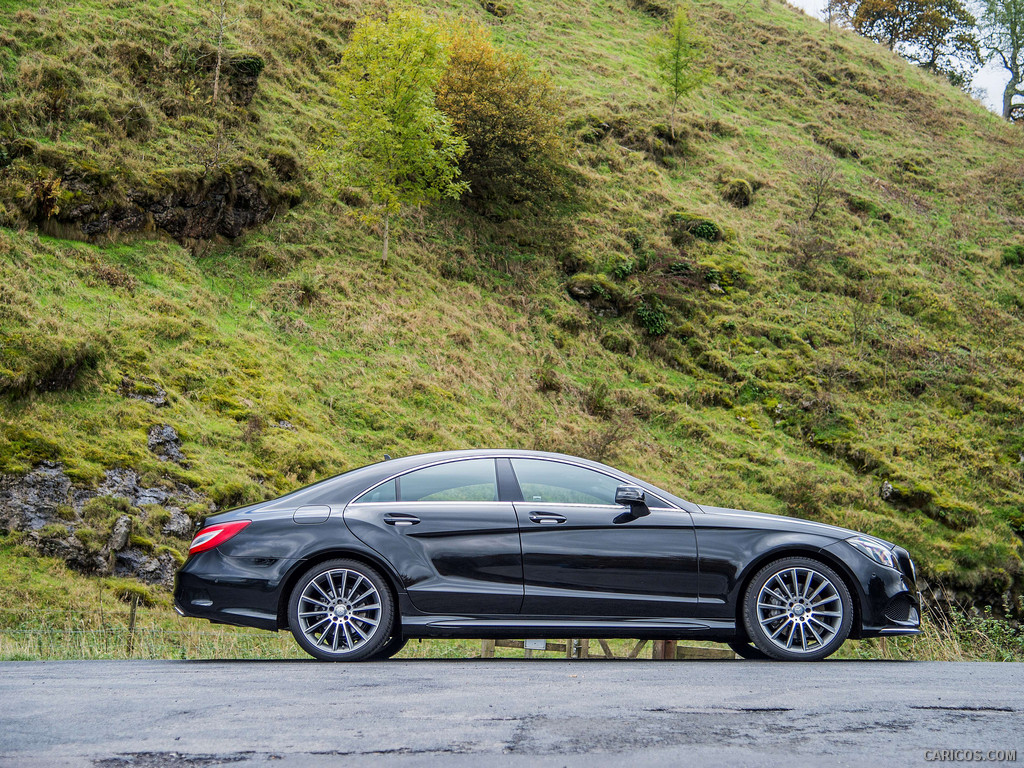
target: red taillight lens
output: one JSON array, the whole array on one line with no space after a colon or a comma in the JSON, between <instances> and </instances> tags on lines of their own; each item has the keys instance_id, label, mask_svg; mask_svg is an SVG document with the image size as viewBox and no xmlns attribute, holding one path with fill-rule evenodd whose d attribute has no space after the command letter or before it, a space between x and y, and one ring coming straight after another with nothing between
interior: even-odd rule
<instances>
[{"instance_id":1,"label":"red taillight lens","mask_svg":"<svg viewBox=\"0 0 1024 768\"><path fill-rule=\"evenodd\" d=\"M189 555L195 554L215 548L236 535L252 522L247 520L241 520L213 525L203 529L194 538L189 549Z\"/></svg>"}]
</instances>

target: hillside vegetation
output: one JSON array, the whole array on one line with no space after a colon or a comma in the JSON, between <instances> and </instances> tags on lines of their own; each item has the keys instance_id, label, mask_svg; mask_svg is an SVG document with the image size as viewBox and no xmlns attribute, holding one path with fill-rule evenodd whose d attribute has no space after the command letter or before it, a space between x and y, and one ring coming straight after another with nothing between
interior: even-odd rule
<instances>
[{"instance_id":1,"label":"hillside vegetation","mask_svg":"<svg viewBox=\"0 0 1024 768\"><path fill-rule=\"evenodd\" d=\"M7 1L0 16L0 352L0 474L23 475L44 462L60 462L75 484L96 488L111 468L131 468L146 486L186 484L221 508L264 498L389 455L478 446L551 449L608 461L698 502L807 517L888 537L910 548L928 585L995 606L1022 593L1024 503L1024 135L954 89L868 41L826 26L775 0L696 2L689 15L711 44L711 78L683 107L673 140L666 99L652 65L651 38L665 30L668 4L653 0L528 0L419 3L428 14L461 15L490 27L499 46L529 56L564 94L572 191L551 204L488 216L458 201L410 211L400 222L386 269L380 262L378 233L358 222L359 193L328 199L310 158L331 116L330 74L358 17L383 5L355 0L228 2L222 98L211 103L218 29L207 4L170 0L142 4L116 0ZM163 533L167 510L95 502L64 517L102 544L120 514L131 515L134 547L185 551L188 538ZM148 446L149 430L167 424L180 435L184 461L163 461ZM39 547L68 533L60 525L9 534L9 546ZM196 520L209 509L203 502L185 510ZM165 406L137 396L163 392ZM6 570L24 561L8 553ZM497 17L485 5L512 9Z\"/></svg>"}]
</instances>

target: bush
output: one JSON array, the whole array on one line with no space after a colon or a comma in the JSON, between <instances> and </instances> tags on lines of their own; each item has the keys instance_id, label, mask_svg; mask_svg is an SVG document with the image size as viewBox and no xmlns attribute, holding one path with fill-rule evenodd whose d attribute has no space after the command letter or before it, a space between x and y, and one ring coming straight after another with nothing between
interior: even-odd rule
<instances>
[{"instance_id":1,"label":"bush","mask_svg":"<svg viewBox=\"0 0 1024 768\"><path fill-rule=\"evenodd\" d=\"M1002 262L1003 266L1024 266L1024 245L1020 244L1016 244L1005 247L1002 253Z\"/></svg>"},{"instance_id":2,"label":"bush","mask_svg":"<svg viewBox=\"0 0 1024 768\"><path fill-rule=\"evenodd\" d=\"M484 10L499 18L503 18L512 14L513 10L513 6L511 2L502 2L495 0L481 0L481 5Z\"/></svg>"},{"instance_id":3,"label":"bush","mask_svg":"<svg viewBox=\"0 0 1024 768\"><path fill-rule=\"evenodd\" d=\"M633 274L637 268L637 264L635 259L629 258L622 256L618 256L611 268L611 274L617 279L622 280Z\"/></svg>"},{"instance_id":4,"label":"bush","mask_svg":"<svg viewBox=\"0 0 1024 768\"><path fill-rule=\"evenodd\" d=\"M658 19L667 19L672 15L674 4L669 0L629 0L629 5L634 9Z\"/></svg>"},{"instance_id":5,"label":"bush","mask_svg":"<svg viewBox=\"0 0 1024 768\"><path fill-rule=\"evenodd\" d=\"M635 313L638 324L651 336L660 336L665 334L669 328L668 316L660 302L655 298L644 299L637 307Z\"/></svg>"},{"instance_id":6,"label":"bush","mask_svg":"<svg viewBox=\"0 0 1024 768\"><path fill-rule=\"evenodd\" d=\"M447 33L451 61L437 88L437 106L450 118L455 132L466 141L468 148L459 163L462 179L471 185L463 197L492 210L504 203L537 202L563 190L563 172L566 162L566 147L562 132L564 105L548 77L535 71L523 56L503 52L496 48L483 27L461 20L451 26Z\"/></svg>"},{"instance_id":7,"label":"bush","mask_svg":"<svg viewBox=\"0 0 1024 768\"><path fill-rule=\"evenodd\" d=\"M605 349L614 353L627 355L632 357L636 354L636 349L632 340L626 334L614 331L609 331L601 337L600 342Z\"/></svg>"},{"instance_id":8,"label":"bush","mask_svg":"<svg viewBox=\"0 0 1024 768\"><path fill-rule=\"evenodd\" d=\"M711 242L725 240L725 234L722 228L712 220L685 212L677 212L670 213L668 218L669 234L674 245L679 246L684 244L692 238L702 239Z\"/></svg>"}]
</instances>

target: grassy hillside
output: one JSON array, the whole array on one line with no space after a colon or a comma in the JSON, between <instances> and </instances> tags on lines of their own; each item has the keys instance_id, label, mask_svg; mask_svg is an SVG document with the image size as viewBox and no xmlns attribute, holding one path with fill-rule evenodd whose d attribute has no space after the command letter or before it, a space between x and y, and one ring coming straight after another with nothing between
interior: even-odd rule
<instances>
[{"instance_id":1,"label":"grassy hillside","mask_svg":"<svg viewBox=\"0 0 1024 768\"><path fill-rule=\"evenodd\" d=\"M604 459L699 502L802 516L868 531L906 544L929 582L993 605L1022 590L1024 511L1024 235L1023 135L948 86L850 33L833 32L783 3L730 0L695 4L691 14L711 42L714 78L687 106L678 140L672 140L647 41L665 26L655 0L515 1L513 14L498 20L474 1L420 3L431 13L467 16L492 26L497 42L533 57L566 93L576 191L552 209L495 222L457 203L408 213L387 270L379 265L377 237L351 217L361 200L328 201L309 165L309 152L329 116L328 76L358 15L377 4L338 0L232 4L225 69L225 98L211 107L214 30L204 4L172 0L145 6L113 0L56 0L45 7L18 1L0 17L0 258L0 473L23 474L42 461L61 461L75 482L95 486L110 467L134 468L149 486L182 481L222 506L264 498L390 454L473 446L541 447ZM161 461L147 447L147 430L168 423L180 433L187 466ZM161 534L161 510L133 511L147 546L183 549L185 541ZM811 188L833 163L835 191L811 221ZM125 396L160 390L167 392L166 408ZM116 514L91 521L101 538Z\"/></svg>"}]
</instances>

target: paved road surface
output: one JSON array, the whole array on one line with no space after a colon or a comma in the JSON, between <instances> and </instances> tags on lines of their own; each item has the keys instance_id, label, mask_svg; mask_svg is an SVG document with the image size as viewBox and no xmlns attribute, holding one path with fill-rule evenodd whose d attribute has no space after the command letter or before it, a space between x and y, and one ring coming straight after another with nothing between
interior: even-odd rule
<instances>
[{"instance_id":1,"label":"paved road surface","mask_svg":"<svg viewBox=\"0 0 1024 768\"><path fill-rule=\"evenodd\" d=\"M1017 750L1017 761L1024 765L1024 664L832 662L803 664L730 661L632 662L526 660L465 660L461 661L397 661L350 665L305 662L49 662L0 664L0 766L176 767L385 765L520 766L742 766L927 765L926 750Z\"/></svg>"}]
</instances>

